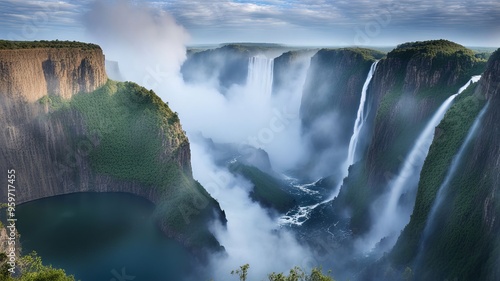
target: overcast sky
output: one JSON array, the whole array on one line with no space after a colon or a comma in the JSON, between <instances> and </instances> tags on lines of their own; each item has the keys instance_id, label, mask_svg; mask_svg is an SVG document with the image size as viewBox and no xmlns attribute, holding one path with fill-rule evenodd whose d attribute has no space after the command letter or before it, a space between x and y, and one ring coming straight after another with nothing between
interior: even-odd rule
<instances>
[{"instance_id":1,"label":"overcast sky","mask_svg":"<svg viewBox=\"0 0 500 281\"><path fill-rule=\"evenodd\" d=\"M296 1L273 0L263 1L231 0L208 0L176 1L158 0L147 2L158 10L164 10L173 15L177 22L186 28L191 35L190 44L205 44L229 42L259 42L325 46L348 45L396 45L402 42L444 38L469 46L485 46L500 47L500 0L406 0L402 1L382 0L344 0L336 1L314 0ZM30 40L49 39L72 40L86 40L85 31L81 22L92 1L47 0L43 1L19 0L0 0L0 38L5 39Z\"/></svg>"}]
</instances>

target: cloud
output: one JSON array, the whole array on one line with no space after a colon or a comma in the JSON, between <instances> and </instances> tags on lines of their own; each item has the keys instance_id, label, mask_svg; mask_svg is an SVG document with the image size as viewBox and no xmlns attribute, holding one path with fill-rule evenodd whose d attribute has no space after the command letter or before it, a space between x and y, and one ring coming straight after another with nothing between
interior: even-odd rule
<instances>
[{"instance_id":1,"label":"cloud","mask_svg":"<svg viewBox=\"0 0 500 281\"><path fill-rule=\"evenodd\" d=\"M183 27L177 24L175 19L166 11L155 9L149 6L136 4L126 0L113 0L109 1L95 1L88 6L89 10L81 19L88 35L94 42L100 44L109 59L120 60L120 67L126 79L130 80L149 88L154 88L158 80L176 77L182 64L186 57L185 45L188 40L189 35Z\"/></svg>"},{"instance_id":2,"label":"cloud","mask_svg":"<svg viewBox=\"0 0 500 281\"><path fill-rule=\"evenodd\" d=\"M296 265L306 269L310 266L310 261L314 260L309 249L298 242L292 233L278 227L277 220L269 215L267 211L263 209L249 198L248 193L251 187L250 183L243 179L233 175L225 169L215 166L211 157L202 144L194 142L191 147L193 158L193 174L219 202L221 206L225 211L228 219L227 228L215 223L213 230L216 236L224 245L227 255L215 255L209 266L209 272L200 279L227 280L231 271L244 264L250 264L248 280L263 280L270 272L287 272Z\"/></svg>"},{"instance_id":3,"label":"cloud","mask_svg":"<svg viewBox=\"0 0 500 281\"><path fill-rule=\"evenodd\" d=\"M259 79L244 85L230 87L224 96L210 82L195 85L185 84L180 76L179 68L186 56L185 44L188 37L186 30L167 13L149 6L134 4L130 1L117 0L110 2L94 2L83 21L89 33L104 49L106 54L119 62L125 77L155 91L173 110L178 111L183 127L188 133L191 143L193 174L220 203L227 215L228 221L227 229L214 222L213 230L217 238L227 249L227 256L214 256L210 270L218 280L226 279L230 271L245 263L251 263L250 281L264 279L267 273L274 271L287 271L295 265L309 265L311 258L306 247L302 247L291 232L279 229L277 218L249 198L250 183L233 175L224 168L215 165L203 142L191 137L199 132L220 142L241 144L253 139L256 147L269 148L270 157L282 157L272 164L293 165L298 156L291 155L290 151L301 151L298 112L300 103L301 85L297 85L294 92L278 93L275 97ZM272 77L272 70L269 66L269 59L262 55L255 63L256 75L263 75L267 78ZM303 83L305 79L305 64L300 77L295 83ZM214 184L214 178L226 179ZM309 61L311 53L303 59ZM152 79L157 74L157 79Z\"/></svg>"},{"instance_id":4,"label":"cloud","mask_svg":"<svg viewBox=\"0 0 500 281\"><path fill-rule=\"evenodd\" d=\"M168 11L192 34L195 43L212 43L244 41L279 42L295 44L350 45L355 44L354 35L357 29L363 29L383 17L390 18L389 24L383 26L380 32L370 40L370 44L379 44L390 45L410 41L443 38L457 41L464 44L500 46L500 28L497 23L500 16L500 2L493 0L425 0L421 1L411 0L396 1L392 0L371 1L367 0L339 1L311 0L300 1L296 0L269 0L265 1L225 0L190 1L176 0L138 0L139 3L147 2L159 10L163 9ZM33 16L38 12L46 12L50 19L41 26L37 26L37 32L24 37L28 40L50 37L55 38L80 39L78 32L82 31L77 19L89 9L91 1L87 0L75 2L66 0L60 1L5 0L0 3L0 37L6 38L8 34L14 32L19 33L27 24L32 26ZM57 10L50 9L55 5Z\"/></svg>"},{"instance_id":5,"label":"cloud","mask_svg":"<svg viewBox=\"0 0 500 281\"><path fill-rule=\"evenodd\" d=\"M20 31L27 25L45 30L64 26L70 26L74 27L78 26L78 16L81 12L83 6L89 1L79 1L77 4L69 1L58 1L54 0L40 1L23 1L5 0L0 2L0 29L14 31Z\"/></svg>"},{"instance_id":6,"label":"cloud","mask_svg":"<svg viewBox=\"0 0 500 281\"><path fill-rule=\"evenodd\" d=\"M234 36L242 32L248 33L259 32L261 41L286 41L299 36L306 42L310 32L317 32L314 37L319 41L328 42L343 41L347 44L353 44L353 31L377 21L382 17L389 18L389 22L371 43L387 42L388 37L393 42L402 43L397 37L415 34L417 38L422 35L428 39L443 38L458 40L479 34L485 38L490 38L500 33L497 21L500 16L500 2L487 0L483 1L430 0L418 1L411 0L401 1L384 0L376 1L361 0L345 1L323 1L319 0L299 1L227 1L170 1L154 2L159 6L169 9L188 29L197 31L202 36L202 30L215 29L232 36L222 36L223 38ZM483 39L481 43L490 42L500 42L494 39ZM283 34L290 30L296 30L294 35Z\"/></svg>"}]
</instances>

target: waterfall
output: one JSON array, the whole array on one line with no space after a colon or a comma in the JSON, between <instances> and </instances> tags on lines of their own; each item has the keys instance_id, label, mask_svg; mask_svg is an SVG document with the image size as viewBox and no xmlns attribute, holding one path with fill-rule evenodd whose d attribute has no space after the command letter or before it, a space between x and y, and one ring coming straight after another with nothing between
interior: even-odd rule
<instances>
[{"instance_id":1,"label":"waterfall","mask_svg":"<svg viewBox=\"0 0 500 281\"><path fill-rule=\"evenodd\" d=\"M360 101L354 126L352 137L351 135L348 151L348 156L343 166L342 174L339 182L333 192L330 196L326 201L332 200L339 194L342 184L343 180L348 174L348 170L351 165L354 164L357 147L361 130L365 124L366 118L365 111L365 107L367 91L376 69L376 67L379 61L377 60L372 64L362 89Z\"/></svg>"},{"instance_id":2,"label":"waterfall","mask_svg":"<svg viewBox=\"0 0 500 281\"><path fill-rule=\"evenodd\" d=\"M402 168L395 180L390 183L390 190L389 197L384 206L385 207L369 235L369 249L372 249L380 239L393 235L397 236L404 226L408 223L411 213L402 210L398 210L398 203L402 195L407 191L416 187L420 173L432 142L435 128L440 122L455 98L467 88L470 84L478 81L481 76L474 76L455 94L449 97L439 108L432 118L427 124L409 153L405 160ZM396 237L392 237L391 241L388 241L387 245L392 247L396 241Z\"/></svg>"},{"instance_id":3,"label":"waterfall","mask_svg":"<svg viewBox=\"0 0 500 281\"><path fill-rule=\"evenodd\" d=\"M255 56L250 58L249 59L248 73L247 82L247 86L254 96L261 97L269 97L272 92L273 77L274 59L270 59L264 56Z\"/></svg>"},{"instance_id":4,"label":"waterfall","mask_svg":"<svg viewBox=\"0 0 500 281\"><path fill-rule=\"evenodd\" d=\"M429 213L428 217L423 233L419 247L418 253L415 264L419 265L422 255L431 233L435 228L436 221L435 221L437 213L444 201L448 191L449 186L451 181L454 177L463 155L470 142L473 140L480 125L483 117L488 107L487 103L476 118L459 150L453 159L445 177L445 179L442 183L439 188L434 202Z\"/></svg>"},{"instance_id":5,"label":"waterfall","mask_svg":"<svg viewBox=\"0 0 500 281\"><path fill-rule=\"evenodd\" d=\"M372 64L369 72L362 89L361 97L356 119L353 130L353 133L350 140L347 160L346 165L346 177L347 175L347 171L349 167L355 162L355 157L360 133L366 121L365 110L366 95L367 93L368 87L373 77L377 65L379 61L377 61Z\"/></svg>"}]
</instances>

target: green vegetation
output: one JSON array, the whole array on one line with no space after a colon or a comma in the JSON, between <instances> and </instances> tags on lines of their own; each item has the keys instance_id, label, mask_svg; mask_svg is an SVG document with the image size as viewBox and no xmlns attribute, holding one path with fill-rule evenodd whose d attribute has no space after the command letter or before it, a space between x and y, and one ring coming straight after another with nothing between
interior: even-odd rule
<instances>
[{"instance_id":1,"label":"green vegetation","mask_svg":"<svg viewBox=\"0 0 500 281\"><path fill-rule=\"evenodd\" d=\"M470 56L474 56L474 52L472 50L468 49L463 46L453 42L446 40L433 40L431 41L426 41L410 42L399 45L390 54L394 56L410 58L414 55L433 57L451 55L453 55L458 52L459 53Z\"/></svg>"},{"instance_id":2,"label":"green vegetation","mask_svg":"<svg viewBox=\"0 0 500 281\"><path fill-rule=\"evenodd\" d=\"M283 190L284 183L254 167L236 163L234 163L229 168L231 172L240 174L251 181L254 187L250 195L252 199L259 202L266 207L271 207L282 213L291 209L296 203L292 196Z\"/></svg>"},{"instance_id":3,"label":"green vegetation","mask_svg":"<svg viewBox=\"0 0 500 281\"><path fill-rule=\"evenodd\" d=\"M324 114L332 112L339 112L343 116L354 113L347 108L341 106L349 96L357 95L361 92L363 84L373 62L378 58L382 57L383 53L367 49L359 48L345 48L341 49L322 49L315 54L312 58L309 73L314 73L315 75L307 77L306 83L304 87L304 98L301 109L303 126L309 127L315 119ZM349 123L349 127L353 126Z\"/></svg>"},{"instance_id":4,"label":"green vegetation","mask_svg":"<svg viewBox=\"0 0 500 281\"><path fill-rule=\"evenodd\" d=\"M308 274L298 267L294 267L296 268L291 269L288 275L281 273L276 273L274 272L268 275L268 280L271 281L336 281L330 276L330 272L327 273L327 275L323 274L322 269L320 268L313 268L309 274ZM240 281L247 281L248 271L250 267L249 264L245 264L238 269L231 272L232 275L237 275Z\"/></svg>"},{"instance_id":5,"label":"green vegetation","mask_svg":"<svg viewBox=\"0 0 500 281\"><path fill-rule=\"evenodd\" d=\"M351 47L347 48L341 48L337 50L344 51L349 51L353 52L362 56L364 60L367 60L372 61L382 59L387 54L385 53L377 50L364 48L356 47Z\"/></svg>"},{"instance_id":6,"label":"green vegetation","mask_svg":"<svg viewBox=\"0 0 500 281\"><path fill-rule=\"evenodd\" d=\"M391 254L392 260L395 264L402 266L410 263L417 253L418 247L427 218L429 212L435 199L438 189L443 181L450 163L462 144L471 126L485 102L473 94L477 84L473 84L457 98L455 104L449 109L444 118L437 128L437 132L426 159L421 174L415 206L410 224L405 228L397 244ZM456 249L440 249L441 254L449 253L451 259ZM458 225L473 225L477 223L466 224L462 220ZM446 237L458 236L463 235L463 233L456 233ZM444 262L430 259L429 263L435 262L437 264ZM475 243L471 241L462 241L461 246L464 243ZM464 215L459 219L464 219L470 215ZM449 245L449 240L448 242L442 245ZM462 254L467 256L467 251ZM471 183L469 187L475 185ZM443 259L442 254L439 259ZM462 207L457 208L459 211Z\"/></svg>"},{"instance_id":7,"label":"green vegetation","mask_svg":"<svg viewBox=\"0 0 500 281\"><path fill-rule=\"evenodd\" d=\"M144 194L151 194L157 201L156 215L162 228L167 230L172 235L185 235L189 242L184 241L194 248L212 246L218 247L217 241L203 225L212 218L214 208L218 209L217 203L203 188L199 183L193 180L190 173L189 154L185 154L189 142L180 124L178 115L174 112L153 92L130 82L117 82L109 80L105 85L91 93L83 93L73 96L71 100L62 100L58 97L49 95L39 100L40 104L49 105L48 119L60 120L65 126L68 147L78 148L78 154L87 160L93 172L127 182L139 183L142 187ZM67 173L78 183L79 170L63 167L60 173ZM66 164L68 153L63 150L58 153L56 162ZM84 129L75 129L75 120L83 119Z\"/></svg>"},{"instance_id":8,"label":"green vegetation","mask_svg":"<svg viewBox=\"0 0 500 281\"><path fill-rule=\"evenodd\" d=\"M7 257L4 253L0 254L0 281L71 281L75 281L75 277L66 275L65 271L61 269L56 269L49 265L47 266L43 265L42 260L35 252L30 253L30 254L20 257L18 261L19 269L16 269L16 272L20 271L20 276L12 277L9 271L9 265L6 263Z\"/></svg>"},{"instance_id":9,"label":"green vegetation","mask_svg":"<svg viewBox=\"0 0 500 281\"><path fill-rule=\"evenodd\" d=\"M70 103L72 108L80 112L85 118L90 134L99 137L99 145L89 153L92 166L97 172L111 175L121 179L137 181L160 188L166 188L179 181L179 170L175 163L171 163L161 160L160 156L165 148L161 141L166 137L171 144L187 142L185 135L180 129L178 115L174 113L154 93L131 82L119 83L108 81L108 83L90 95L86 94L75 95ZM174 155L177 151L171 151Z\"/></svg>"},{"instance_id":10,"label":"green vegetation","mask_svg":"<svg viewBox=\"0 0 500 281\"><path fill-rule=\"evenodd\" d=\"M377 170L395 172L415 139L417 138L417 134L440 104L451 95L455 93L474 75L481 74L486 67L486 61L476 57L474 52L458 44L444 40L435 40L402 44L388 54L386 59L381 62L392 70L389 76L392 80L386 81L386 92L382 93L376 116L376 130L390 136L390 140L385 140L376 146L392 147L390 150L374 149L374 162L381 166ZM419 117L423 111L429 113L428 118ZM418 69L418 73L412 72L410 77L410 69ZM429 77L436 77L430 81ZM416 79L415 75L422 76ZM415 105L408 106L410 102ZM409 122L413 126L407 126Z\"/></svg>"},{"instance_id":11,"label":"green vegetation","mask_svg":"<svg viewBox=\"0 0 500 281\"><path fill-rule=\"evenodd\" d=\"M373 197L373 189L367 187L367 176L363 168L366 162L363 160L352 165L349 169L349 176L344 179L343 186L338 196L334 201L334 205L347 206L351 214L350 228L353 232L354 235L359 235L367 232L370 227L370 204L374 198Z\"/></svg>"},{"instance_id":12,"label":"green vegetation","mask_svg":"<svg viewBox=\"0 0 500 281\"><path fill-rule=\"evenodd\" d=\"M74 41L61 41L57 40L51 41L47 41L43 40L39 41L16 41L0 40L0 50L17 49L26 49L49 48L53 49L72 48L77 48L82 50L86 50L101 49L99 45L89 43L85 43Z\"/></svg>"},{"instance_id":13,"label":"green vegetation","mask_svg":"<svg viewBox=\"0 0 500 281\"><path fill-rule=\"evenodd\" d=\"M222 45L221 49L244 53L246 52L250 54L255 54L261 52L265 52L269 50L278 49L276 48L280 48L284 47L278 44L262 43L228 43L230 44L226 44Z\"/></svg>"},{"instance_id":14,"label":"green vegetation","mask_svg":"<svg viewBox=\"0 0 500 281\"><path fill-rule=\"evenodd\" d=\"M68 109L70 104L69 101L63 99L62 97L54 95L50 95L52 96L45 96L41 98L38 102L43 105L47 105L51 111L54 111L62 109Z\"/></svg>"}]
</instances>

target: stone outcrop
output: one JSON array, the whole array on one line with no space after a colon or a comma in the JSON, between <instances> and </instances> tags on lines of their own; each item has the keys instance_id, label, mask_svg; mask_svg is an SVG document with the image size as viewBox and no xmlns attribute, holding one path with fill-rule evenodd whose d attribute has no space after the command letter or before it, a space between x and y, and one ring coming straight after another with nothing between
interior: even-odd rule
<instances>
[{"instance_id":1,"label":"stone outcrop","mask_svg":"<svg viewBox=\"0 0 500 281\"><path fill-rule=\"evenodd\" d=\"M26 101L33 102L47 95L54 95L59 96L65 99L69 99L73 95L80 92L91 92L106 83L107 79L104 60L104 56L100 48L86 50L71 48L37 48L35 49L22 49L0 50L0 93L9 97L21 98Z\"/></svg>"},{"instance_id":2,"label":"stone outcrop","mask_svg":"<svg viewBox=\"0 0 500 281\"><path fill-rule=\"evenodd\" d=\"M0 170L16 169L16 204L48 197L79 192L125 192L144 197L158 206L155 215L162 230L169 236L177 239L192 249L208 247L218 248L218 243L208 229L207 223L214 219L225 221L225 216L219 205L192 177L190 145L176 113L172 112L164 102L152 92L130 82L122 83L107 81L104 65L104 57L100 48L85 49L77 48L34 48L26 49L0 50L0 128L0 156ZM107 107L97 104L95 100L103 97ZM6 192L1 192L0 202L6 202ZM147 167L140 172L136 172L135 167ZM99 159L103 150L107 155Z\"/></svg>"},{"instance_id":3,"label":"stone outcrop","mask_svg":"<svg viewBox=\"0 0 500 281\"><path fill-rule=\"evenodd\" d=\"M413 144L411 140L415 140L427 121L442 103L447 98L454 93L469 80L471 76L480 74L484 69L485 63L475 59L473 52L457 44L442 40L404 44L387 54L386 58L381 60L374 75L368 95L374 98L373 105L377 108L370 146L367 157L367 167L369 174L369 184L374 187L383 187L387 182L389 175L397 173L402 161Z\"/></svg>"},{"instance_id":4,"label":"stone outcrop","mask_svg":"<svg viewBox=\"0 0 500 281\"><path fill-rule=\"evenodd\" d=\"M310 145L311 149L310 163L305 164L321 174L317 176L328 176L336 172L334 168L327 167L331 174L324 174L328 172L322 168L316 168L314 163L342 163L347 156L348 147L354 124L363 86L372 63L383 55L379 52L356 48L348 48L344 49L321 49L312 57L304 87L300 110L300 116L302 123L302 131ZM334 165L338 168L341 165Z\"/></svg>"}]
</instances>

